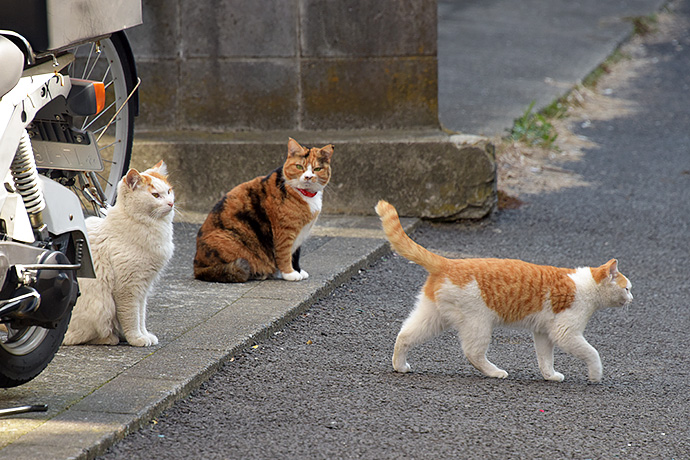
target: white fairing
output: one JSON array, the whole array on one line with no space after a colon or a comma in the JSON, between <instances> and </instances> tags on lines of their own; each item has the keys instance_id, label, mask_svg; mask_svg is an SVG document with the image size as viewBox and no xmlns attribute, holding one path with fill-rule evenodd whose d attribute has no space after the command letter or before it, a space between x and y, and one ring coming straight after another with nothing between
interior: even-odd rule
<instances>
[{"instance_id":1,"label":"white fairing","mask_svg":"<svg viewBox=\"0 0 690 460\"><path fill-rule=\"evenodd\" d=\"M79 199L74 193L65 187L45 177L40 175L39 180L40 184L43 189L44 196L46 203L46 207L43 211L43 219L50 232L54 234L61 234L78 231L86 235L86 228L85 221Z\"/></svg>"},{"instance_id":2,"label":"white fairing","mask_svg":"<svg viewBox=\"0 0 690 460\"><path fill-rule=\"evenodd\" d=\"M82 267L77 274L81 277L90 277L95 276L91 254L91 250L87 233L85 221L79 199L72 191L44 176L39 175L39 183L43 190L46 206L42 213L44 222L51 233L55 235L72 234L83 241L84 246L81 263Z\"/></svg>"},{"instance_id":3,"label":"white fairing","mask_svg":"<svg viewBox=\"0 0 690 460\"><path fill-rule=\"evenodd\" d=\"M0 220L4 221L7 234L14 240L32 244L35 240L32 227L21 196L16 193L7 193L3 188L2 207L0 210Z\"/></svg>"},{"instance_id":4,"label":"white fairing","mask_svg":"<svg viewBox=\"0 0 690 460\"><path fill-rule=\"evenodd\" d=\"M69 79L53 73L22 77L15 87L0 99L0 169L5 175L3 183L15 184L9 171L22 135L26 126L31 122L36 114L43 106L59 96L66 97L72 87ZM4 221L9 236L16 240L29 243L34 242L34 235L21 196L3 186L0 190L0 216ZM77 215L81 216L81 207ZM50 227L50 232L56 232Z\"/></svg>"}]
</instances>

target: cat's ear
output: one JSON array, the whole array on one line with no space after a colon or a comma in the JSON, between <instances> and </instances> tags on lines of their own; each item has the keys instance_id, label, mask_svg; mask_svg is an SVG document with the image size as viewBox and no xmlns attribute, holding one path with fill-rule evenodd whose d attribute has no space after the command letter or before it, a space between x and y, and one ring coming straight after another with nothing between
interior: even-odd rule
<instances>
[{"instance_id":1,"label":"cat's ear","mask_svg":"<svg viewBox=\"0 0 690 460\"><path fill-rule=\"evenodd\" d=\"M331 158L334 152L334 147L332 144L328 144L320 149L321 155L321 157L325 159L326 161L330 161Z\"/></svg>"},{"instance_id":2,"label":"cat's ear","mask_svg":"<svg viewBox=\"0 0 690 460\"><path fill-rule=\"evenodd\" d=\"M288 145L288 157L290 157L298 154L302 154L306 149L300 145L297 141L292 138L289 138Z\"/></svg>"},{"instance_id":3,"label":"cat's ear","mask_svg":"<svg viewBox=\"0 0 690 460\"><path fill-rule=\"evenodd\" d=\"M614 280L618 275L619 273L617 268L618 262L616 259L611 259L603 266L606 267L607 273L610 279Z\"/></svg>"},{"instance_id":4,"label":"cat's ear","mask_svg":"<svg viewBox=\"0 0 690 460\"><path fill-rule=\"evenodd\" d=\"M152 170L163 176L167 176L168 172L166 163L162 160L160 160L155 166L150 169Z\"/></svg>"},{"instance_id":5,"label":"cat's ear","mask_svg":"<svg viewBox=\"0 0 690 460\"><path fill-rule=\"evenodd\" d=\"M135 190L137 186L142 180L141 176L137 170L132 168L128 172L124 179L125 183L131 190Z\"/></svg>"}]
</instances>

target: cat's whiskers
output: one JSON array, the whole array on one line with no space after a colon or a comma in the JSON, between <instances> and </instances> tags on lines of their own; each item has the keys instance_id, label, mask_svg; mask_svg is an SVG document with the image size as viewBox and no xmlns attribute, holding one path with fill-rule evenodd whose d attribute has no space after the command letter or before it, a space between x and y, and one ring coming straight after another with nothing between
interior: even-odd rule
<instances>
[{"instance_id":1,"label":"cat's whiskers","mask_svg":"<svg viewBox=\"0 0 690 460\"><path fill-rule=\"evenodd\" d=\"M173 208L176 215L176 217L178 217L184 220L189 216L187 213L187 211L180 208L179 208L175 205Z\"/></svg>"}]
</instances>

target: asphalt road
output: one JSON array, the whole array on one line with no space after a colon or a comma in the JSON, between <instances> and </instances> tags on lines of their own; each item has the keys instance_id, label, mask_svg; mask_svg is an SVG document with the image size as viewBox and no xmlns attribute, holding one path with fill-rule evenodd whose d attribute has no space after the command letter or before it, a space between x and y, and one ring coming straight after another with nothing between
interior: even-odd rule
<instances>
[{"instance_id":1,"label":"asphalt road","mask_svg":"<svg viewBox=\"0 0 690 460\"><path fill-rule=\"evenodd\" d=\"M519 0L438 0L438 49L439 119L445 127L458 132L488 136L505 135L515 119L521 116L532 101L536 112L564 94L612 53L620 42L630 31L630 18L646 17L663 6L667 0Z\"/></svg>"},{"instance_id":2,"label":"asphalt road","mask_svg":"<svg viewBox=\"0 0 690 460\"><path fill-rule=\"evenodd\" d=\"M409 358L414 373L403 375L393 373L390 361L394 339L424 279L424 270L395 255L387 255L272 337L228 364L196 392L167 411L153 423L113 447L103 459L169 458L550 458L690 458L690 373L689 250L690 190L690 32L687 27L676 39L645 46L645 54L654 63L611 95L637 102L637 112L602 122L595 121L578 131L596 143L580 162L566 165L592 185L526 197L527 204L516 210L503 211L481 224L426 224L412 236L423 245L446 254L514 258L561 266L598 265L615 256L632 283L635 300L629 308L599 311L591 320L585 335L601 355L605 376L600 384L588 384L584 363L557 351L555 368L567 377L561 384L541 380L529 332L497 330L489 354L492 361L510 373L506 381L486 378L468 364L451 332L413 350ZM679 13L690 19L690 5L682 1Z\"/></svg>"}]
</instances>

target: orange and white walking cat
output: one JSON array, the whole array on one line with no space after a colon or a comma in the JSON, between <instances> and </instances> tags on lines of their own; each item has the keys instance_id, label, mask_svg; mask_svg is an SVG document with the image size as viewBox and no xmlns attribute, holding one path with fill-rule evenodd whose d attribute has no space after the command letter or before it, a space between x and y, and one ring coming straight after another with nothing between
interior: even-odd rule
<instances>
[{"instance_id":1,"label":"orange and white walking cat","mask_svg":"<svg viewBox=\"0 0 690 460\"><path fill-rule=\"evenodd\" d=\"M486 356L493 329L498 326L522 327L532 331L539 366L544 379L561 382L565 377L554 369L554 345L582 360L588 365L589 381L598 382L602 377L602 364L597 350L589 344L582 334L592 314L600 308L624 306L632 301L631 282L617 270L617 262L614 258L600 267L571 269L536 265L517 260L499 259L448 259L429 251L416 243L404 232L394 206L380 200L375 209L381 219L386 236L394 250L404 257L424 267L429 273L427 280L421 291L415 308L404 322L396 340L392 361L395 370L404 373L411 370L406 357L411 347L422 343L451 328L457 329L466 358L473 366L488 377L505 378L509 374L489 361Z\"/></svg>"}]
</instances>

